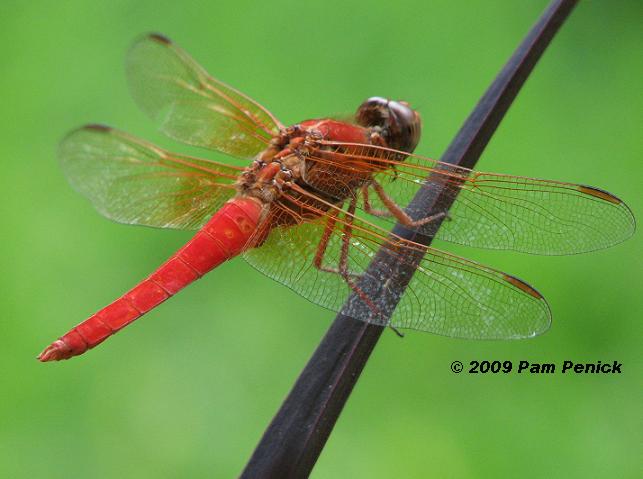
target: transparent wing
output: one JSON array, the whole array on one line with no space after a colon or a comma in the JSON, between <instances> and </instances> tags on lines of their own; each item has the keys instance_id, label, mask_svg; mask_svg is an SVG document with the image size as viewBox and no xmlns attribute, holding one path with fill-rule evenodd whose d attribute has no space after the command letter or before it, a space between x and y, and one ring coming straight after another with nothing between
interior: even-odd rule
<instances>
[{"instance_id":1,"label":"transparent wing","mask_svg":"<svg viewBox=\"0 0 643 479\"><path fill-rule=\"evenodd\" d=\"M349 306L343 312L358 319L377 324L385 324L386 310L392 308L394 293L391 285L399 267L418 259L419 266L393 314L390 325L399 328L409 328L453 337L487 339L505 339L531 337L547 330L551 320L548 306L540 294L521 280L484 266L441 251L397 238L386 239L386 233L338 208L331 208L325 212L299 198L290 198L286 206L274 206L265 224L296 224L272 229L261 246L244 252L245 259L258 270L288 287L312 302L338 312L352 291L362 300ZM393 267L380 266L378 270L368 270L368 266L382 244L386 246L385 253L394 256ZM366 289L363 282L369 275L377 287L374 291ZM304 221L301 212L306 210L319 217L311 221ZM323 241L327 242L321 253L319 243Z\"/></svg>"},{"instance_id":2,"label":"transparent wing","mask_svg":"<svg viewBox=\"0 0 643 479\"><path fill-rule=\"evenodd\" d=\"M342 168L370 172L375 180L383 186L388 197L402 207L406 207L420 189L429 195L437 195L442 191L434 211L408 211L416 220L445 210L457 194L456 200L448 212L448 221L434 222L413 228L427 235L434 235L439 239L470 246L551 255L558 255L585 252L608 247L623 241L634 233L635 221L631 211L625 203L610 193L591 186L516 176L479 172L443 163L416 155L368 145L322 142L325 149L334 149L332 153L324 151L312 155L310 161L322 164L327 168ZM386 210L385 202L369 188L369 198L373 210ZM430 174L430 182L423 181Z\"/></svg>"},{"instance_id":3,"label":"transparent wing","mask_svg":"<svg viewBox=\"0 0 643 479\"><path fill-rule=\"evenodd\" d=\"M71 132L61 143L58 156L64 172L73 187L89 199L100 213L116 222L170 228L197 229L209 219L221 205L235 194L233 182L242 169L209 161L169 153L146 142L114 129L98 125L90 125Z\"/></svg>"},{"instance_id":4,"label":"transparent wing","mask_svg":"<svg viewBox=\"0 0 643 479\"><path fill-rule=\"evenodd\" d=\"M283 126L273 115L256 102L238 91L213 78L185 52L166 38L158 34L149 34L138 40L128 53L126 65L132 95L143 111L158 123L161 130L170 137L189 144L216 150L241 158L252 158L266 147L272 137Z\"/></svg>"}]
</instances>

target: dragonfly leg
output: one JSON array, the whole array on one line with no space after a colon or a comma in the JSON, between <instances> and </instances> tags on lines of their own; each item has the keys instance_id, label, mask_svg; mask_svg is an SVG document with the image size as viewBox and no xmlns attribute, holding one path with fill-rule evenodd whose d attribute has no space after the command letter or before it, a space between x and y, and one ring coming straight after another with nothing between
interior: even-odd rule
<instances>
[{"instance_id":1,"label":"dragonfly leg","mask_svg":"<svg viewBox=\"0 0 643 479\"><path fill-rule=\"evenodd\" d=\"M328 214L327 222L316 252L313 262L314 266L321 271L338 274L353 288L354 280L359 277L359 274L353 273L348 270L348 256L350 244L350 238L352 234L352 228L353 214L348 215L346 215L342 233L342 244L340 254L339 263L337 268L330 267L323 264L323 260L331 237L337 223L338 211L336 210ZM355 209L353 203L356 203L356 199L351 200L353 213ZM349 213L352 211L349 206Z\"/></svg>"},{"instance_id":2,"label":"dragonfly leg","mask_svg":"<svg viewBox=\"0 0 643 479\"><path fill-rule=\"evenodd\" d=\"M395 334L400 338L404 338L405 336L404 334L395 327L389 324L390 325L388 325Z\"/></svg>"},{"instance_id":3,"label":"dragonfly leg","mask_svg":"<svg viewBox=\"0 0 643 479\"><path fill-rule=\"evenodd\" d=\"M329 213L326 225L317 249L313 262L315 267L321 271L338 274L345 278L348 277L353 279L358 277L359 275L348 271L347 264L348 249L346 245L347 241L344 234L342 241L342 248L341 255L347 258L340 258L340 267L336 268L323 265L323 260L331 237L335 228L337 221L338 211L336 210L330 213ZM342 263L345 267L342 269Z\"/></svg>"},{"instance_id":4,"label":"dragonfly leg","mask_svg":"<svg viewBox=\"0 0 643 479\"><path fill-rule=\"evenodd\" d=\"M342 245L342 253L340 257L340 271L347 271L347 267L348 255L350 243L350 239L352 235L352 225L354 218L357 200L357 196L352 198L347 214L345 215L346 219L344 226ZM367 305L376 316L379 316L379 309L373 302L351 279L344 276L345 280L349 286ZM405 336L402 333L392 325L388 324L388 326L401 338Z\"/></svg>"},{"instance_id":5,"label":"dragonfly leg","mask_svg":"<svg viewBox=\"0 0 643 479\"><path fill-rule=\"evenodd\" d=\"M382 210L371 210L375 212L369 211L370 203L367 207L367 202L368 196L364 197L365 210L369 213L378 216L394 216L402 225L410 227L419 227L442 218L448 218L447 214L444 212L437 213L417 220L413 220L386 192L382 186L377 181L372 181L370 184L386 207L388 211L388 214L382 214Z\"/></svg>"},{"instance_id":6,"label":"dragonfly leg","mask_svg":"<svg viewBox=\"0 0 643 479\"><path fill-rule=\"evenodd\" d=\"M369 214L380 217L390 217L394 215L388 210L384 210L374 209L371 204L368 189L368 185L363 186L361 191L363 198L364 210Z\"/></svg>"},{"instance_id":7,"label":"dragonfly leg","mask_svg":"<svg viewBox=\"0 0 643 479\"><path fill-rule=\"evenodd\" d=\"M342 242L338 267L334 268L327 267L322 264L324 255L328 246L329 241L337 222L338 212L336 211L330 214L316 253L314 260L314 264L316 268L322 271L331 272L340 275L355 294L365 303L375 316L380 316L379 309L362 289L357 285L355 281L360 275L350 272L348 266L349 249L351 244L350 240L352 236L352 228L357 201L357 195L351 199L348 210L345 214L342 231ZM402 333L392 326L388 325L399 337L403 337Z\"/></svg>"},{"instance_id":8,"label":"dragonfly leg","mask_svg":"<svg viewBox=\"0 0 643 479\"><path fill-rule=\"evenodd\" d=\"M338 212L334 210L328 214L327 221L314 258L313 263L316 268L321 271L339 274L339 270L337 269L328 267L323 265L323 261L328 245L331 236L336 225Z\"/></svg>"}]
</instances>

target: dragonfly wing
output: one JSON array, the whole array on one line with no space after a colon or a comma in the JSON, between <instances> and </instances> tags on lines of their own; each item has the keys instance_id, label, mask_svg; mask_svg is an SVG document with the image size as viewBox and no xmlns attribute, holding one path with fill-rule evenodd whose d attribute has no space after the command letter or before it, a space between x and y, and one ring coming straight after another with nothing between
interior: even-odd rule
<instances>
[{"instance_id":1,"label":"dragonfly wing","mask_svg":"<svg viewBox=\"0 0 643 479\"><path fill-rule=\"evenodd\" d=\"M548 330L551 323L551 313L548 305L540 293L520 279L474 262L433 248L429 248L393 314L391 324L398 327L427 331L446 336L476 339L517 339L533 337ZM405 259L398 265L408 261L406 253L402 253ZM418 311L425 311L431 313L418 315ZM396 262L400 253L396 253Z\"/></svg>"},{"instance_id":2,"label":"dragonfly wing","mask_svg":"<svg viewBox=\"0 0 643 479\"><path fill-rule=\"evenodd\" d=\"M288 287L312 302L334 311L339 311L351 293L357 291L357 300L342 310L347 315L372 323L420 330L453 337L488 339L506 339L532 337L548 329L551 319L547 304L540 294L521 280L470 261L437 250L399 239L387 240L385 232L357 218L350 221L352 230L347 238L345 227L349 213L341 210L333 221L328 215L298 225L274 228L260 247L244 252L245 259L258 270ZM395 300L393 282L399 275L398 268L415 260L420 264L394 312L390 324L385 321ZM378 270L369 269L369 265L382 245L386 245L385 254L394 255L393 267L385 267L380 261ZM267 224L290 211L272 211ZM343 262L348 276L358 290L351 287L341 273ZM326 248L320 253L320 242L324 237L328 240ZM367 289L363 281L368 277L374 289ZM320 256L323 270L315 266L315 262ZM335 226L329 229L334 220Z\"/></svg>"},{"instance_id":3,"label":"dragonfly wing","mask_svg":"<svg viewBox=\"0 0 643 479\"><path fill-rule=\"evenodd\" d=\"M212 149L241 158L251 159L264 149L282 125L270 112L253 100L229 86L213 78L186 53L168 39L158 34L149 34L138 40L128 53L126 65L132 95L143 111L156 121L163 132L174 139L193 145Z\"/></svg>"},{"instance_id":4,"label":"dragonfly wing","mask_svg":"<svg viewBox=\"0 0 643 479\"><path fill-rule=\"evenodd\" d=\"M635 221L630 208L620 199L608 192L589 186L528 178L512 177L487 173L476 173L470 182L463 184L449 215L454 221L446 221L437 234L437 238L453 242L494 249L506 249L539 254L558 255L588 252L609 247L624 241L634 233Z\"/></svg>"},{"instance_id":5,"label":"dragonfly wing","mask_svg":"<svg viewBox=\"0 0 643 479\"><path fill-rule=\"evenodd\" d=\"M344 164L367 165L374 177L384 188L388 197L401 207L406 207L421 189L425 195L436 199L433 211L409 211L410 215L417 219L441 212L448 212L447 221L434 222L411 228L424 234L455 243L476 247L518 251L537 254L556 255L579 253L608 247L623 241L634 233L635 221L631 211L623 201L610 193L594 187L577 184L481 172L442 163L420 156L364 144L360 147L343 147L349 153L335 153L335 162ZM387 210L385 202L369 188L369 199L373 210ZM320 161L328 162L329 153L324 152L325 159L319 154ZM389 221L396 222L395 218L389 216ZM328 142L327 146L341 144Z\"/></svg>"},{"instance_id":6,"label":"dragonfly wing","mask_svg":"<svg viewBox=\"0 0 643 479\"><path fill-rule=\"evenodd\" d=\"M117 222L167 228L197 229L203 224L229 199L235 194L233 182L242 169L205 160L172 154L127 134L105 126L90 125L71 132L61 143L58 156L64 172L73 187L89 199L101 214Z\"/></svg>"}]
</instances>

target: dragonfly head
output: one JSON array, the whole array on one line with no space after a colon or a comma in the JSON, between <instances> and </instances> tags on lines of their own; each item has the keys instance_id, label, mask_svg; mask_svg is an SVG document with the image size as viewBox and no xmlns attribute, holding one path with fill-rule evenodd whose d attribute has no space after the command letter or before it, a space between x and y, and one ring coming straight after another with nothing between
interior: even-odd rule
<instances>
[{"instance_id":1,"label":"dragonfly head","mask_svg":"<svg viewBox=\"0 0 643 479\"><path fill-rule=\"evenodd\" d=\"M360 126L377 129L386 142L388 147L407 152L412 152L419 142L421 131L421 119L419 113L412 109L407 102L390 100L380 97L371 97L361 104L356 113L356 121Z\"/></svg>"}]
</instances>

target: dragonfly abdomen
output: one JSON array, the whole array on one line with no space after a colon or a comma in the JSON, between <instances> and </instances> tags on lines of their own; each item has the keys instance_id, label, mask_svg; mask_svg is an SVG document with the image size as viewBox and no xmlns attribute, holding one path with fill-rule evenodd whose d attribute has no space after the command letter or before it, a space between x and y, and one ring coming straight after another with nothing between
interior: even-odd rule
<instances>
[{"instance_id":1,"label":"dragonfly abdomen","mask_svg":"<svg viewBox=\"0 0 643 479\"><path fill-rule=\"evenodd\" d=\"M247 246L250 239L257 229L263 206L257 201L247 198L237 198L225 204L192 239L152 274L118 299L75 327L44 350L38 358L42 362L66 359L83 353L99 344L223 262L240 254Z\"/></svg>"}]
</instances>

